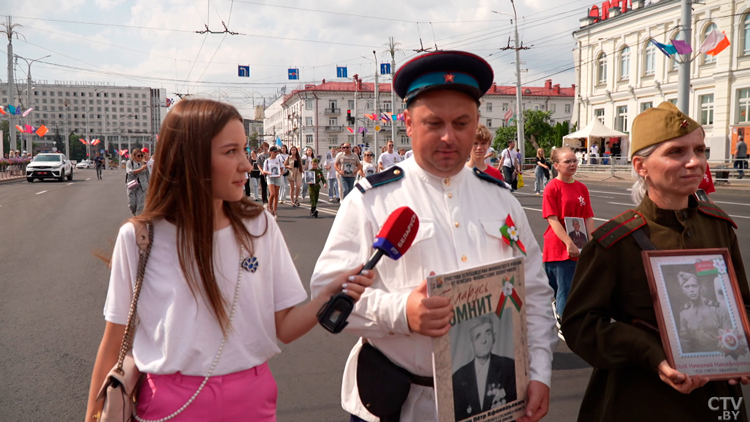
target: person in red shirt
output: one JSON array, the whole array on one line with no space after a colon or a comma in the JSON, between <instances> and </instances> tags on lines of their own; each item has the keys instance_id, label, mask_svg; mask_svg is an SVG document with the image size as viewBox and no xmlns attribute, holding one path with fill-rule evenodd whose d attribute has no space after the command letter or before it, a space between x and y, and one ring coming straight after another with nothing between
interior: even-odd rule
<instances>
[{"instance_id":1,"label":"person in red shirt","mask_svg":"<svg viewBox=\"0 0 750 422\"><path fill-rule=\"evenodd\" d=\"M553 165L558 172L558 176L550 181L544 189L542 213L549 225L544 234L543 259L547 275L556 295L556 309L558 316L562 316L574 273L580 250L568 233L572 228L565 228L565 217L576 217L583 218L585 222L586 234L589 240L594 229L593 212L587 187L582 183L573 179L577 169L578 161L573 150L568 147L555 149L551 158Z\"/></svg>"},{"instance_id":2,"label":"person in red shirt","mask_svg":"<svg viewBox=\"0 0 750 422\"><path fill-rule=\"evenodd\" d=\"M492 137L492 133L486 126L479 124L477 129L476 136L469 159L466 166L471 169L475 167L481 171L497 179L502 181L504 180L501 172L497 169L486 164L485 159Z\"/></svg>"}]
</instances>

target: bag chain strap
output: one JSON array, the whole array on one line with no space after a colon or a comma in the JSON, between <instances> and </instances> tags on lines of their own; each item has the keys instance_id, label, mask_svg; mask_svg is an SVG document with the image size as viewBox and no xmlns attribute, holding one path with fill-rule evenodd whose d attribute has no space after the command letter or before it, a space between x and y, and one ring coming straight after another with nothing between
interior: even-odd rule
<instances>
[{"instance_id":1,"label":"bag chain strap","mask_svg":"<svg viewBox=\"0 0 750 422\"><path fill-rule=\"evenodd\" d=\"M148 260L153 242L153 225L147 222L149 242L146 248L139 248L139 258L136 281L134 289L133 298L128 315L127 322L120 351L118 358L116 370L120 375L124 375L123 364L126 354L131 350L132 346L138 300L143 282L145 272L146 264ZM135 234L138 235L137 229Z\"/></svg>"},{"instance_id":2,"label":"bag chain strap","mask_svg":"<svg viewBox=\"0 0 750 422\"><path fill-rule=\"evenodd\" d=\"M208 381L218 363L224 347L227 336L224 333L219 348L210 368L197 390L185 404L173 413L163 418L155 420L148 420L140 418L136 413L136 409L134 407L133 415L136 420L140 422L164 422L175 417L187 408L197 397ZM240 259L238 267L237 283L229 317L229 326L231 326L235 312L240 290L240 286L242 271L242 266L244 251L244 247L240 244Z\"/></svg>"}]
</instances>

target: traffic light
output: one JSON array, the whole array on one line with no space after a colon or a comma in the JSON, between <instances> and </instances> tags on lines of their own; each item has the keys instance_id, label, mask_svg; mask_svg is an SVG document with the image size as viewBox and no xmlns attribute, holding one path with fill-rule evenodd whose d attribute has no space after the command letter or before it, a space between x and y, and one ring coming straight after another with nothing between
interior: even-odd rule
<instances>
[{"instance_id":1,"label":"traffic light","mask_svg":"<svg viewBox=\"0 0 750 422\"><path fill-rule=\"evenodd\" d=\"M354 119L351 114L351 110L347 110L347 115L346 119L348 124L352 124L354 123Z\"/></svg>"}]
</instances>

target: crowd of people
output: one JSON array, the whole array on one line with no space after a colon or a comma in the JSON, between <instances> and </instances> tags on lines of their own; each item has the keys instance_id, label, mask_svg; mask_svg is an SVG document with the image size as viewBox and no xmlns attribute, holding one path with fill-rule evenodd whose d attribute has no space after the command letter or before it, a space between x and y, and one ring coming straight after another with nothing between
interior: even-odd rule
<instances>
[{"instance_id":1,"label":"crowd of people","mask_svg":"<svg viewBox=\"0 0 750 422\"><path fill-rule=\"evenodd\" d=\"M266 362L280 351L276 340L289 344L315 327L319 310L337 293L348 295L355 304L345 330L359 337L343 370L341 405L352 421L437 421L431 340L449 333L454 310L449 298L428 295L426 278L523 256L525 346L529 358L523 415L518 422L539 422L549 411L553 350L562 333L572 351L595 367L578 416L579 421L716 420L716 412L706 405L711 397L742 398L739 384L750 384L748 377L714 381L670 367L659 334L648 328L658 324L640 251L647 249L728 248L739 284L741 303L750 308L750 293L732 220L715 205L695 199L706 171L705 136L701 126L667 102L644 112L633 121L632 161L637 179L632 191L636 207L595 229L589 189L574 178L580 161L569 147L556 148L549 157L537 150L535 193L542 193L542 213L549 224L540 249L522 206L512 193L521 184L521 160L512 142L499 152L490 151L491 131L478 124L480 100L495 78L486 60L465 52L440 51L419 56L402 65L394 77L393 90L406 101L405 122L413 144L413 158L394 151L390 141L376 161L373 153L345 143L323 155L265 143L256 151L247 151L241 115L231 106L210 100L188 99L179 102L163 121L158 155L150 172L143 150L134 152L128 167L128 182L138 186L131 209L136 216L121 227L110 264L112 269L104 312L106 324L93 371L85 421L94 422L104 405L98 393L111 368L121 369L125 351L132 349L133 363L146 377L134 394L138 419L223 421L228 420L275 421L278 389ZM321 187L329 187L329 199L343 199L310 281L311 301L300 304L308 298L275 218L282 200L298 207L300 186L303 200L309 194L313 214ZM372 252L372 240L392 210L408 205L425 223L425 232L401 259L380 261L376 271L361 271ZM491 373L499 373L494 389L509 389L509 401L518 388L506 365L463 367L453 375L483 395ZM474 347L475 362L490 362L495 335L490 322L478 320L471 329L489 340L483 348ZM512 219L515 245L500 241L501 220ZM681 275L678 281L687 295L694 295L695 277ZM473 415L478 409L468 400L455 414ZM377 183L360 183L354 191L356 179L377 173ZM688 337L696 330L686 325L681 331ZM496 153L500 170L490 164Z\"/></svg>"}]
</instances>

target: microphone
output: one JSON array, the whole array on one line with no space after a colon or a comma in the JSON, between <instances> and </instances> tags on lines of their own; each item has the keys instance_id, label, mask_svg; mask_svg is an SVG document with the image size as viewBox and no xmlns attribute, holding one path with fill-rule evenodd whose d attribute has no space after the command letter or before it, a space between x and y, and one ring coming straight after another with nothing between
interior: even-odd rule
<instances>
[{"instance_id":1,"label":"microphone","mask_svg":"<svg viewBox=\"0 0 750 422\"><path fill-rule=\"evenodd\" d=\"M415 238L419 228L419 219L413 210L408 207L401 207L392 212L376 236L373 246L375 250L373 254L361 271L373 269L384 255L394 260L398 259L409 249ZM336 334L342 331L348 324L347 319L353 310L354 302L349 296L343 293L338 293L332 297L330 301L325 304L317 314L318 322L329 332Z\"/></svg>"}]
</instances>

